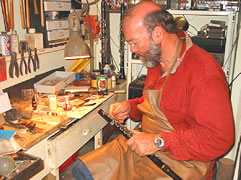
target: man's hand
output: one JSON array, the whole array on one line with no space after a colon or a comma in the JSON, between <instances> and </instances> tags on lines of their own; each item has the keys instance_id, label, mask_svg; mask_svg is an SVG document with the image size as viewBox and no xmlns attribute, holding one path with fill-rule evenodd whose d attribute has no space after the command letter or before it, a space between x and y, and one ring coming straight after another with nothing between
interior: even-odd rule
<instances>
[{"instance_id":1,"label":"man's hand","mask_svg":"<svg viewBox=\"0 0 241 180\"><path fill-rule=\"evenodd\" d=\"M148 155L154 153L159 150L154 144L154 142L155 138L160 134L156 134L141 132L139 132L135 130L131 130L134 134L127 142L127 144L132 148L130 149L138 154L138 155L143 156Z\"/></svg>"},{"instance_id":2,"label":"man's hand","mask_svg":"<svg viewBox=\"0 0 241 180\"><path fill-rule=\"evenodd\" d=\"M129 113L131 108L130 104L126 101L123 101L123 102L112 104L111 103L109 111L110 116L114 118L114 119L119 121L119 122L123 123L125 119L129 116Z\"/></svg>"}]
</instances>

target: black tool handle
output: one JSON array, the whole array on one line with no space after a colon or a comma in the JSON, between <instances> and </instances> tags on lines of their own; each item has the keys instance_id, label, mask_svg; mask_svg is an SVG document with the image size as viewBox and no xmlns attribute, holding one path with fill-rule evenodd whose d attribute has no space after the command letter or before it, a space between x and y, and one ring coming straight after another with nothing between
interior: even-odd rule
<instances>
[{"instance_id":1,"label":"black tool handle","mask_svg":"<svg viewBox=\"0 0 241 180\"><path fill-rule=\"evenodd\" d=\"M122 135L128 139L133 136L133 133L124 125L110 117L108 113L101 109L99 109L98 112L106 121L117 129ZM182 180L182 178L180 177L169 167L159 158L154 154L150 155L147 155L147 157L155 163L161 170L172 178L172 179L177 180Z\"/></svg>"}]
</instances>

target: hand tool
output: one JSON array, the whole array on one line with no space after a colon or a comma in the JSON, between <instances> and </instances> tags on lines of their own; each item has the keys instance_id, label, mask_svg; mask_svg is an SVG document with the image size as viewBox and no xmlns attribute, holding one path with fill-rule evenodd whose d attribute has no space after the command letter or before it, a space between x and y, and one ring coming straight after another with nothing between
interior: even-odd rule
<instances>
[{"instance_id":1,"label":"hand tool","mask_svg":"<svg viewBox=\"0 0 241 180\"><path fill-rule=\"evenodd\" d=\"M31 28L30 23L30 18L29 5L29 0L27 0L25 1L26 5L25 3L26 11L26 20L27 28L30 29Z\"/></svg>"},{"instance_id":2,"label":"hand tool","mask_svg":"<svg viewBox=\"0 0 241 180\"><path fill-rule=\"evenodd\" d=\"M45 25L45 19L44 16L45 18L44 11L44 7L43 0L40 0L40 4L41 18L41 26L44 27Z\"/></svg>"},{"instance_id":3,"label":"hand tool","mask_svg":"<svg viewBox=\"0 0 241 180\"><path fill-rule=\"evenodd\" d=\"M26 28L25 21L24 8L24 2L23 1L25 0L20 0L20 8L21 20L22 28L25 29Z\"/></svg>"},{"instance_id":4,"label":"hand tool","mask_svg":"<svg viewBox=\"0 0 241 180\"><path fill-rule=\"evenodd\" d=\"M33 58L32 55L31 50L29 47L29 51L28 56L29 54L28 61L28 69L30 74L31 72L31 60L33 64L33 71L35 72L37 68L36 67L36 63Z\"/></svg>"},{"instance_id":5,"label":"hand tool","mask_svg":"<svg viewBox=\"0 0 241 180\"><path fill-rule=\"evenodd\" d=\"M5 4L5 0L0 0L1 2L1 6L3 17L5 30L7 33L9 30L8 22L6 9Z\"/></svg>"},{"instance_id":6,"label":"hand tool","mask_svg":"<svg viewBox=\"0 0 241 180\"><path fill-rule=\"evenodd\" d=\"M27 63L26 63L23 50L22 50L21 54L20 67L20 73L23 77L23 67L24 65L25 73L26 74L28 74Z\"/></svg>"},{"instance_id":7,"label":"hand tool","mask_svg":"<svg viewBox=\"0 0 241 180\"><path fill-rule=\"evenodd\" d=\"M36 64L36 68L39 69L40 68L40 64L37 51L37 48L34 48L34 60Z\"/></svg>"},{"instance_id":8,"label":"hand tool","mask_svg":"<svg viewBox=\"0 0 241 180\"><path fill-rule=\"evenodd\" d=\"M9 68L9 75L12 79L14 76L13 74L14 70L15 68L15 73L16 77L19 77L19 68L17 60L17 56L16 52L12 52L11 54L11 58Z\"/></svg>"},{"instance_id":9,"label":"hand tool","mask_svg":"<svg viewBox=\"0 0 241 180\"><path fill-rule=\"evenodd\" d=\"M33 0L34 4L34 12L35 14L39 14L38 5L37 4L37 0Z\"/></svg>"},{"instance_id":10,"label":"hand tool","mask_svg":"<svg viewBox=\"0 0 241 180\"><path fill-rule=\"evenodd\" d=\"M10 24L10 29L13 30L14 28L14 1L12 0L10 0L10 21L11 19Z\"/></svg>"},{"instance_id":11,"label":"hand tool","mask_svg":"<svg viewBox=\"0 0 241 180\"><path fill-rule=\"evenodd\" d=\"M3 0L5 1L5 5L6 17L9 29L10 31L10 23L11 21L10 16L9 7L8 0Z\"/></svg>"}]
</instances>

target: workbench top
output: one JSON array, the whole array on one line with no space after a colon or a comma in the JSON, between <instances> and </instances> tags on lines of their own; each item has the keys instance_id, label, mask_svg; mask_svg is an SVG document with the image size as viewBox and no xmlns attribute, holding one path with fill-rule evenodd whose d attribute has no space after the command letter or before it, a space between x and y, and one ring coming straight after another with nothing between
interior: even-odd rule
<instances>
[{"instance_id":1,"label":"workbench top","mask_svg":"<svg viewBox=\"0 0 241 180\"><path fill-rule=\"evenodd\" d=\"M56 111L50 111L47 104L40 103L38 106L38 110L33 113L31 105L31 102L22 101L18 100L13 103L13 107L18 107L18 110L22 110L20 113L31 117L25 118L21 118L20 122L28 124L28 123L32 123L36 124L33 132L27 129L17 128L12 126L7 123L4 124L4 130L16 130L16 133L14 137L15 140L19 145L22 149L26 150L32 147L44 139L54 134L62 128L67 128L69 124L75 121L80 119L85 116L113 95L115 93L110 93L105 96L90 95L88 98L92 99L86 104L90 103L94 105L89 106L83 103L76 107L72 107L71 111L64 111L61 105L57 107Z\"/></svg>"}]
</instances>

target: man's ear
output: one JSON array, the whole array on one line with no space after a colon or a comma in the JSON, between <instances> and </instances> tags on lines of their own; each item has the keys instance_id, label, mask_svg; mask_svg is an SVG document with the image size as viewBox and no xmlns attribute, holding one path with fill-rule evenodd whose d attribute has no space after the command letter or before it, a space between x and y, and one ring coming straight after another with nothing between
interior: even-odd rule
<instances>
[{"instance_id":1,"label":"man's ear","mask_svg":"<svg viewBox=\"0 0 241 180\"><path fill-rule=\"evenodd\" d=\"M163 38L163 34L164 36L163 32L163 28L161 26L157 26L153 29L152 33L152 37L155 43L155 44L159 45L161 42Z\"/></svg>"}]
</instances>

